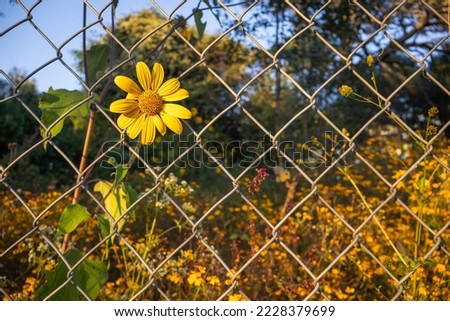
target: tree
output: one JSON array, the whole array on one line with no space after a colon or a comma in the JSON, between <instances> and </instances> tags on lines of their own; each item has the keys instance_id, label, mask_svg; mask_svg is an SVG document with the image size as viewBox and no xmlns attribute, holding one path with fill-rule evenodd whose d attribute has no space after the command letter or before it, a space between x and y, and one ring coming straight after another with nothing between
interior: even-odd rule
<instances>
[{"instance_id":1,"label":"tree","mask_svg":"<svg viewBox=\"0 0 450 321\"><path fill-rule=\"evenodd\" d=\"M370 54L374 55L376 65L375 70L379 84L380 93L386 97L405 84L404 89L392 98L392 110L397 111L412 127L420 114L424 114L429 107L436 105L440 109L445 120L448 120L448 88L449 80L442 71L446 68L445 57L449 55L449 46L444 42L434 48L447 35L448 27L447 15L448 8L443 1L428 1L424 3L410 1L400 6L394 1L360 1L356 3L345 1L293 1L289 4L280 0L271 0L257 5L245 16L246 28L256 38L266 40L269 44L268 51L274 53L286 43L289 42L277 57L279 66L310 94L314 92L343 67L348 62L340 56L351 57L352 69L358 72L370 82L370 76L367 72L366 58ZM351 84L355 91L370 94L365 85L349 71L342 73L331 83L320 91L315 98L315 104L340 125L347 127L352 132L359 129L361 125L356 124L355 119L368 120L373 114L364 109L347 106L338 94L336 89L342 84ZM278 72L274 72L274 93L275 105L286 106L280 95L283 76ZM447 92L431 81L427 75L418 74L413 80L408 81L408 77L421 67L420 60L425 58L425 71L438 79ZM352 113L351 121L345 122L342 117L343 111ZM234 19L229 19L228 26L235 23ZM433 95L425 94L424 88L428 89ZM271 60L266 55L262 59ZM306 118L308 124L311 120ZM225 21L227 16L223 15Z\"/></svg>"}]
</instances>

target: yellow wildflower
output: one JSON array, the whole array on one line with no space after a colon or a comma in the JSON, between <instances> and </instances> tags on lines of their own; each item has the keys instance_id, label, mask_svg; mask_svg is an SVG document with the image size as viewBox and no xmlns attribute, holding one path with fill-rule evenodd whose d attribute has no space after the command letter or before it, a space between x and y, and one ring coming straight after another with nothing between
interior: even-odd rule
<instances>
[{"instance_id":1,"label":"yellow wildflower","mask_svg":"<svg viewBox=\"0 0 450 321\"><path fill-rule=\"evenodd\" d=\"M198 265L197 268L200 273L203 274L206 272L206 268L202 266Z\"/></svg>"},{"instance_id":2,"label":"yellow wildflower","mask_svg":"<svg viewBox=\"0 0 450 321\"><path fill-rule=\"evenodd\" d=\"M346 85L342 85L339 89L340 94L345 97L349 97L353 92L353 90L350 86Z\"/></svg>"},{"instance_id":3,"label":"yellow wildflower","mask_svg":"<svg viewBox=\"0 0 450 321\"><path fill-rule=\"evenodd\" d=\"M431 107L428 111L428 116L429 118L433 118L439 113L439 109L435 106Z\"/></svg>"},{"instance_id":4,"label":"yellow wildflower","mask_svg":"<svg viewBox=\"0 0 450 321\"><path fill-rule=\"evenodd\" d=\"M440 263L439 262L436 266L436 271L440 273L442 273L446 272L446 266L444 264Z\"/></svg>"},{"instance_id":5,"label":"yellow wildflower","mask_svg":"<svg viewBox=\"0 0 450 321\"><path fill-rule=\"evenodd\" d=\"M205 281L202 277L202 273L200 272L192 272L189 276L187 280L190 285L200 286L204 284L205 282Z\"/></svg>"},{"instance_id":6,"label":"yellow wildflower","mask_svg":"<svg viewBox=\"0 0 450 321\"><path fill-rule=\"evenodd\" d=\"M345 292L348 293L354 293L355 291L355 289L351 287L347 286L345 289Z\"/></svg>"},{"instance_id":7,"label":"yellow wildflower","mask_svg":"<svg viewBox=\"0 0 450 321\"><path fill-rule=\"evenodd\" d=\"M291 179L291 175L288 169L286 169L278 166L274 168L274 170L276 177L276 181L280 183L283 183Z\"/></svg>"},{"instance_id":8,"label":"yellow wildflower","mask_svg":"<svg viewBox=\"0 0 450 321\"><path fill-rule=\"evenodd\" d=\"M426 135L428 136L432 136L436 135L436 134L438 130L436 126L434 125L429 125L426 130Z\"/></svg>"},{"instance_id":9,"label":"yellow wildflower","mask_svg":"<svg viewBox=\"0 0 450 321\"><path fill-rule=\"evenodd\" d=\"M372 55L368 55L367 58L366 62L369 67L372 67L374 63L374 59Z\"/></svg>"},{"instance_id":10,"label":"yellow wildflower","mask_svg":"<svg viewBox=\"0 0 450 321\"><path fill-rule=\"evenodd\" d=\"M233 295L229 295L228 298L229 301L247 301L243 295L239 294L231 294Z\"/></svg>"},{"instance_id":11,"label":"yellow wildflower","mask_svg":"<svg viewBox=\"0 0 450 321\"><path fill-rule=\"evenodd\" d=\"M194 260L194 258L195 258L193 253L191 249L188 250L183 252L182 252L184 257L188 260Z\"/></svg>"},{"instance_id":12,"label":"yellow wildflower","mask_svg":"<svg viewBox=\"0 0 450 321\"><path fill-rule=\"evenodd\" d=\"M220 279L216 276L208 276L207 279L208 283L214 286L215 285L220 285Z\"/></svg>"},{"instance_id":13,"label":"yellow wildflower","mask_svg":"<svg viewBox=\"0 0 450 321\"><path fill-rule=\"evenodd\" d=\"M182 276L178 273L172 273L167 276L167 279L175 284L181 284L183 280Z\"/></svg>"},{"instance_id":14,"label":"yellow wildflower","mask_svg":"<svg viewBox=\"0 0 450 321\"><path fill-rule=\"evenodd\" d=\"M136 70L138 81L140 86L133 80L125 76L117 76L114 80L118 87L128 93L125 99L120 99L113 102L110 106L111 112L120 113L117 123L120 128L125 130L130 138L135 139L140 133L140 142L143 144L151 144L155 140L156 128L163 135L165 135L167 127L179 135L183 129L182 124L179 119L189 119L192 115L188 109L178 104L172 103L189 97L189 92L181 88L179 80L175 78L170 79L163 83L164 75L164 70L161 64L155 63L151 72L148 66L143 62L138 62L136 66Z\"/></svg>"}]
</instances>

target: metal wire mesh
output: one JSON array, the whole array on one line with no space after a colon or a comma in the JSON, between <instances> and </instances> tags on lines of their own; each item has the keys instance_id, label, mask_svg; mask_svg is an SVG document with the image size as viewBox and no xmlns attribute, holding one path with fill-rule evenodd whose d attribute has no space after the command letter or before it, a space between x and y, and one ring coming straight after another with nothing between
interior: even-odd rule
<instances>
[{"instance_id":1,"label":"metal wire mesh","mask_svg":"<svg viewBox=\"0 0 450 321\"><path fill-rule=\"evenodd\" d=\"M233 4L218 1L215 9L227 15L230 22L225 31L215 35L213 41L201 49L193 45L180 27L178 13L187 1L150 1L164 21L129 48L116 36L114 27L104 22L105 18L113 9L113 0L101 7L84 0L87 10L96 18L67 39L58 47L33 19L33 11L46 6L46 1L37 1L31 5L19 4L26 16L0 33L0 37L11 34L22 25L31 25L53 50L53 57L31 72L22 80L17 82L3 69L0 73L12 89L0 102L17 101L26 115L32 117L44 133L43 138L36 139L24 150L19 151L1 170L2 198L11 200L10 207L18 207L28 218L29 226L21 227L23 232L1 250L2 261L12 256L19 248L27 246L31 236L38 236L42 244L52 252L52 261L61 260L67 267L66 280L44 299L50 299L67 284L73 284L82 298L90 300L90 296L78 283L75 277L77 267L113 242L120 242L145 272L144 285L128 296L118 297L133 300L145 298L149 292L155 293L151 298L170 300L175 298L164 284L170 282L165 278L167 267L179 258L191 244L196 244L203 256L208 256L212 266L228 277L218 295L212 299L225 300L234 292L247 299L277 299L273 296L259 297L247 292L248 273L257 273L251 267L275 248L285 254L284 259L294 265L301 277L308 281L307 294L294 299L323 299L336 298L326 289L328 276L346 269L343 259L353 256L356 249L363 252L373 265L394 286L387 299L406 299L404 292L419 269L438 256L447 270L450 253L446 239L450 229L450 218L434 225L420 216L415 208L399 195L399 185L409 183L409 177L429 158L449 176L448 155L436 153L434 146L442 138L450 125L450 121L444 120L441 127L431 139L424 139L392 109L392 102L402 90L418 76L423 76L448 96L450 91L427 67L427 60L448 41L449 34L444 34L425 55L421 56L410 51L390 30L391 18L403 10L408 10L410 1L401 1L381 14L366 7L358 1L349 1L348 5L353 6L370 21L373 30L359 45L344 53L317 31L316 18L333 5L333 1L323 2L313 13L304 11L296 1L285 1L286 8L301 21L298 31L274 50L269 50L263 40L248 28L247 20L263 1L240 4L240 11ZM170 27L169 38L173 37L184 43L184 49L197 57L195 61L177 77L182 81L202 68L220 85L230 98L221 100L223 108L198 130L189 121L183 122L191 138L184 149L161 170L157 170L146 157L139 152L117 125L113 115L95 97L95 93L107 83L111 84L113 77L136 59L136 52L144 42ZM111 151L120 146L136 158L152 182L116 221L129 218L133 210L159 191L180 220L184 220L191 231L169 249L153 257L143 257L142 253L118 225L108 236L84 248L83 255L74 265L65 257L61 245L48 233L47 216L52 212L61 212L61 208L74 193L81 194L103 212L109 213L100 197L93 190L92 182L85 180L92 170L100 166ZM428 233L431 241L420 262L401 273L392 269L385 256L395 256L394 252L383 255L369 245L365 236L361 236L392 205ZM227 181L230 187L223 194L214 196L208 207L193 215L182 206L175 196L161 189L165 178L184 160L197 150L218 168L216 175ZM283 236L287 222L295 219L299 211L319 203L345 230L345 239L340 248L334 249L333 259L324 266L303 255ZM26 81L54 64L62 65L82 86L87 93L85 99L68 110L50 125L46 126L37 112L24 101L21 91ZM49 134L57 122L81 106L88 101L99 121L109 122L109 126L120 135L120 139L103 149L80 170L78 161ZM381 201L367 208L366 215L357 222L351 222L341 208L337 208L323 188L324 178L335 175L336 167L349 158L365 167L367 175L375 178L386 192ZM10 175L16 166L47 144L69 167L72 175L64 178L65 184L72 186L61 193L54 194L43 210L37 210L17 184L11 182ZM269 140L269 147L238 172L231 170L208 147L209 133L214 132L214 125L224 119L227 113L237 109L248 121L249 125L258 129ZM421 153L396 180L385 176L377 165L360 150L362 144L359 139L366 132L373 129L372 125L387 113L395 127L412 137L416 146L425 146ZM346 147L314 176L279 144L295 122L310 113L334 131ZM225 204L236 197L267 234L258 245L248 250L249 255L234 268L204 230L206 225L213 226L219 212L227 211ZM382 103L382 107L350 137L320 106L323 92L343 74L350 71L356 81L360 83ZM357 68L356 53L380 34L389 40L389 45L410 58L417 66L412 73L403 77L394 91L384 97ZM295 194L299 179L307 186L300 198L291 197L275 219L246 190L248 184L244 178L254 176L255 164L262 163L269 153L276 153L295 177L287 187ZM296 111L288 121L274 132L246 104L246 98L253 85L272 72L291 84L291 90L304 97L306 104ZM111 41L110 45L126 55L125 59L112 65L95 83L91 83L67 63L62 49L73 39L96 27L100 27ZM332 72L326 81L316 86L301 84L284 65L282 56L287 47L310 31L319 44L328 49L331 56L343 64ZM216 44L231 37L234 31L239 31L245 40L267 63L239 88L230 84L211 66L208 55ZM427 1L420 1L420 6L441 23L448 25L448 18ZM2 217L3 235L8 226L18 224L8 214L8 205L4 207ZM1 292L4 299L17 299L3 282ZM323 240L317 239L318 251L333 250L320 244ZM365 276L376 287L378 281L375 276ZM302 244L302 236L298 235L298 243ZM47 162L44 156L39 162ZM99 94L105 98L106 91ZM176 299L187 299L181 295ZM197 188L208 190L207 186Z\"/></svg>"}]
</instances>

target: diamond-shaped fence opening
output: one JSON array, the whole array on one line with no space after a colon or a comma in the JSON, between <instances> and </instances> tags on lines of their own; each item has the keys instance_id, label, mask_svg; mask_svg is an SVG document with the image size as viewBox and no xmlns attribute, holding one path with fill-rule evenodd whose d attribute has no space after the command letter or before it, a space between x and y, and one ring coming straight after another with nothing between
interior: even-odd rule
<instances>
[{"instance_id":1,"label":"diamond-shaped fence opening","mask_svg":"<svg viewBox=\"0 0 450 321\"><path fill-rule=\"evenodd\" d=\"M0 72L0 205L0 294L4 300L447 300L450 287L449 145L449 40L448 6L441 1L400 2L390 1L271 1L152 1L144 7L128 8L124 1L84 1L73 8L68 6L57 13L48 1L10 3L0 9L2 61Z\"/></svg>"}]
</instances>

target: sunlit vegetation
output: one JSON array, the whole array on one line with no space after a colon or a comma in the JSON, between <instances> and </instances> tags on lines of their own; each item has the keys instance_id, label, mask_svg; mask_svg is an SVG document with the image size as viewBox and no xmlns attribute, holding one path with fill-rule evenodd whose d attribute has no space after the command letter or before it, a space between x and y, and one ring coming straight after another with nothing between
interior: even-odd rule
<instances>
[{"instance_id":1,"label":"sunlit vegetation","mask_svg":"<svg viewBox=\"0 0 450 321\"><path fill-rule=\"evenodd\" d=\"M40 95L32 81L23 82L18 97L8 98L0 107L2 122L0 141L1 180L0 191L0 287L3 300L132 300L303 300L448 300L450 296L450 157L448 105L448 58L442 51L431 52L431 65L410 80L404 80L418 68L398 47L387 47L382 55L370 54L384 41L376 37L353 56L350 68L342 69L348 62L329 50L331 46L345 55L375 28L357 6L332 4L317 15L316 27L329 46L309 30L297 38L292 36L307 25L285 2L273 1L261 7L245 24L256 38L263 30L276 30L275 42L267 44L269 54L250 41L239 27L225 36L203 31L201 16L190 17L196 23L179 16L168 22L155 12L145 11L121 18L115 25L115 39L105 35L92 42L86 52L78 52L80 74L85 73L90 92L53 89ZM162 85L162 77L177 85L159 97L158 109L149 116L164 114L162 98L178 93L179 106L176 127L171 120L164 123L179 136L159 129L150 134L145 126L120 126L116 115L108 108L113 101L134 95L131 80L113 81L116 75L126 75L148 92ZM407 21L421 22L414 4L415 11L400 10L394 26L400 30ZM145 75L135 74L137 60L161 69ZM307 0L301 9L311 16L317 11L317 2ZM9 97L13 89L10 83L0 82L1 98ZM224 28L233 26L234 20L222 13L216 16ZM430 18L436 36L443 30L441 25ZM403 45L422 51L405 36ZM25 77L15 70L12 82L19 82ZM117 114L131 113L116 102ZM427 23L415 31L428 34ZM137 110L139 98L127 106ZM155 96L147 96L148 111ZM133 48L132 57L120 47ZM157 85L149 85L151 77L158 78ZM436 75L435 83L422 75ZM147 135L138 142L133 140L141 133ZM286 44L277 57L270 56ZM376 0L372 7L381 10ZM64 102L63 109L55 101Z\"/></svg>"}]
</instances>

